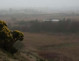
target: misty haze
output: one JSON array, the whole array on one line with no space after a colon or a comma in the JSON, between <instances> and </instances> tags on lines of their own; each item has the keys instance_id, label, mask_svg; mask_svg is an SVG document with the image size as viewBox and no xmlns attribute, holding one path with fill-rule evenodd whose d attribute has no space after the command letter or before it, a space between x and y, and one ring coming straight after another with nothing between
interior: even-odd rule
<instances>
[{"instance_id":1,"label":"misty haze","mask_svg":"<svg viewBox=\"0 0 79 61\"><path fill-rule=\"evenodd\" d=\"M79 0L0 0L0 61L79 61Z\"/></svg>"}]
</instances>

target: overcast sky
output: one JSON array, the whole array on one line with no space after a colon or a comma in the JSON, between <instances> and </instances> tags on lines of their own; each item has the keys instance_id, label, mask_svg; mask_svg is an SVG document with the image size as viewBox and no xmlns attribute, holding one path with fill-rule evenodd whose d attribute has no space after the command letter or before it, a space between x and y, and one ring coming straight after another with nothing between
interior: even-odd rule
<instances>
[{"instance_id":1,"label":"overcast sky","mask_svg":"<svg viewBox=\"0 0 79 61\"><path fill-rule=\"evenodd\" d=\"M38 7L36 8L40 7L49 8L55 9L66 8L79 8L79 0L0 0L0 9L5 8L15 8L13 7L18 8L18 7L20 8L24 7L23 8L25 7L26 8L32 7L33 8Z\"/></svg>"}]
</instances>

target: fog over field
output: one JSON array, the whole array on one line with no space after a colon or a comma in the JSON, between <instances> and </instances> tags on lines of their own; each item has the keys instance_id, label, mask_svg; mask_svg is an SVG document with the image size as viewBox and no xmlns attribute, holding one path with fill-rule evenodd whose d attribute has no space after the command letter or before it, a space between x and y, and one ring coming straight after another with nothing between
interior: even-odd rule
<instances>
[{"instance_id":1,"label":"fog over field","mask_svg":"<svg viewBox=\"0 0 79 61\"><path fill-rule=\"evenodd\" d=\"M0 0L0 61L79 61L79 0Z\"/></svg>"},{"instance_id":2,"label":"fog over field","mask_svg":"<svg viewBox=\"0 0 79 61\"><path fill-rule=\"evenodd\" d=\"M36 9L44 11L47 11L45 12L50 11L48 12L52 11L56 12L57 11L74 11L74 12L79 10L79 0L0 0L0 9L26 9L24 8L31 9Z\"/></svg>"}]
</instances>

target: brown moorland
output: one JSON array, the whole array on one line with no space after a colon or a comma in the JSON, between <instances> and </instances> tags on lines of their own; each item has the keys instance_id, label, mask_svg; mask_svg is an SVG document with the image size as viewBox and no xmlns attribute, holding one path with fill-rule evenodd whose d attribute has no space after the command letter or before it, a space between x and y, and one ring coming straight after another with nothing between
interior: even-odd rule
<instances>
[{"instance_id":1,"label":"brown moorland","mask_svg":"<svg viewBox=\"0 0 79 61\"><path fill-rule=\"evenodd\" d=\"M41 57L41 54L44 59L46 56L47 59L51 58L47 56L52 56L52 61L53 59L53 55L55 57L59 57L55 59L58 59L58 61L60 56L63 56L62 60L63 58L63 61L79 61L79 34L75 33L71 34L55 33L50 33L52 34L48 33L30 33L24 32L25 37L23 42L25 46L26 47L30 48L32 50L36 50L36 51ZM65 58L70 58L67 60L65 60ZM56 56L54 55L57 54Z\"/></svg>"}]
</instances>

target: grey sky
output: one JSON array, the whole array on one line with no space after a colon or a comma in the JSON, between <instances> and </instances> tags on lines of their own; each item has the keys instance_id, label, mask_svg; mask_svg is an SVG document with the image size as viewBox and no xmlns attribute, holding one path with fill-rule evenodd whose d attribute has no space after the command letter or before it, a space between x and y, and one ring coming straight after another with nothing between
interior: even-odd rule
<instances>
[{"instance_id":1,"label":"grey sky","mask_svg":"<svg viewBox=\"0 0 79 61\"><path fill-rule=\"evenodd\" d=\"M14 8L15 6L15 8L19 7L23 8L22 7L28 8L26 7L33 7L31 8L38 7L43 7L47 8L45 7L50 8L56 9L61 8L79 8L79 0L0 0L0 8Z\"/></svg>"}]
</instances>

